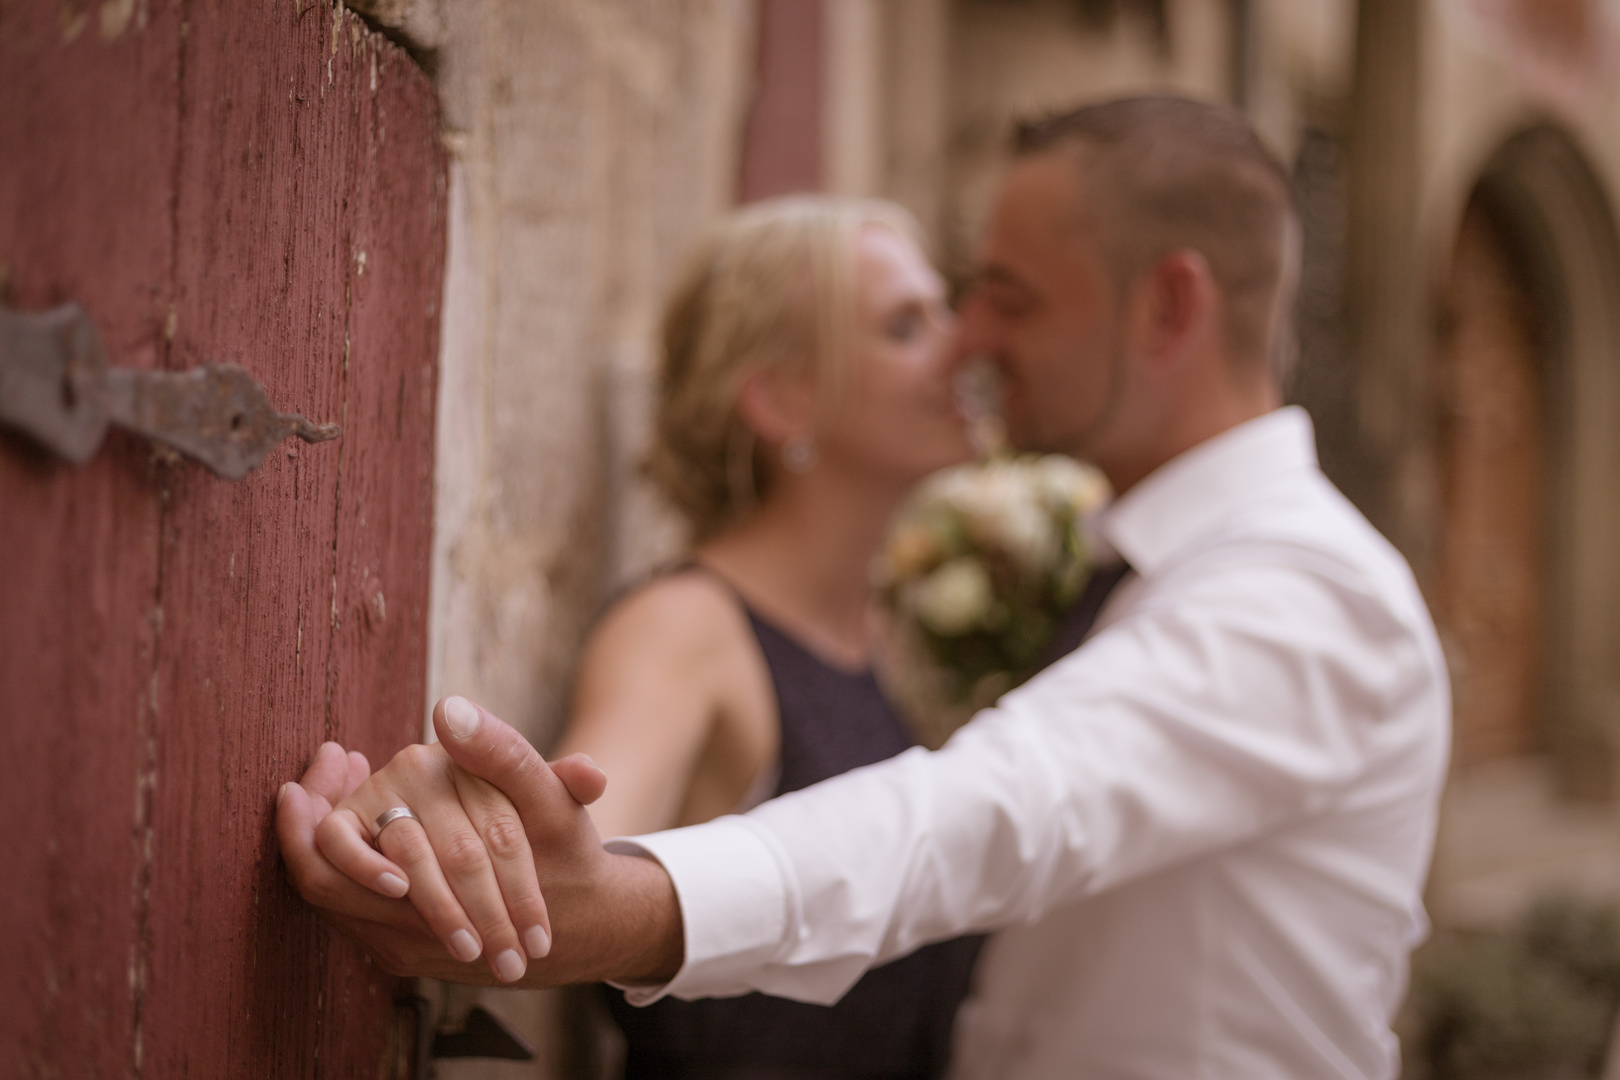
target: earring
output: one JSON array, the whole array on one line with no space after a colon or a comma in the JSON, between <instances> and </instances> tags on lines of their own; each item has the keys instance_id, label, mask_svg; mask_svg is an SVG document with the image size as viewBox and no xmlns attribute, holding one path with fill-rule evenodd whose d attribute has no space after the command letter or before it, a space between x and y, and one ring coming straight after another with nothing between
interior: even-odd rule
<instances>
[{"instance_id":1,"label":"earring","mask_svg":"<svg viewBox=\"0 0 1620 1080\"><path fill-rule=\"evenodd\" d=\"M784 466L791 472L802 475L811 471L817 460L817 453L813 441L806 437L794 437L787 440L782 446L781 457Z\"/></svg>"}]
</instances>

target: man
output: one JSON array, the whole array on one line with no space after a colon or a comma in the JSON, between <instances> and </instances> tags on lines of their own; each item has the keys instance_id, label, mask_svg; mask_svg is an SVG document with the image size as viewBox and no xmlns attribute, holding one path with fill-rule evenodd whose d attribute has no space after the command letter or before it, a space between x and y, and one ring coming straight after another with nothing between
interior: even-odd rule
<instances>
[{"instance_id":1,"label":"man","mask_svg":"<svg viewBox=\"0 0 1620 1080\"><path fill-rule=\"evenodd\" d=\"M547 770L507 727L457 699L437 713L444 754L507 793L520 811L557 935L553 955L529 969L533 982L606 977L637 984L636 999L762 992L832 1002L868 967L961 932L998 928L958 1027L957 1076L1187 1078L1393 1077L1399 1062L1389 1021L1404 991L1407 951L1425 929L1421 901L1448 749L1447 683L1432 625L1406 565L1317 471L1308 418L1281 405L1276 367L1290 294L1295 231L1285 174L1235 113L1179 99L1147 98L1099 104L1024 130L997 197L961 316L962 355L989 355L1006 374L1008 426L1020 446L1072 454L1100 465L1120 494L1096 524L1116 559L1067 635L1080 646L967 725L938 753L913 751L729 818L613 845L651 859L603 853L569 790L588 801L595 781L578 761ZM299 887L402 970L436 971L437 942L384 902L336 881L309 840L319 805L300 790L282 803L282 842ZM352 786L330 753L305 782L332 801Z\"/></svg>"}]
</instances>

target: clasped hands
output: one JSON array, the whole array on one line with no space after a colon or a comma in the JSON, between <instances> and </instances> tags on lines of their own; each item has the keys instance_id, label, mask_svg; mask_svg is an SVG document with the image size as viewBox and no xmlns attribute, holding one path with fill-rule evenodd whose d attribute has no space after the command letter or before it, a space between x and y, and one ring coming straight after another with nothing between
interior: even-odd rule
<instances>
[{"instance_id":1,"label":"clasped hands","mask_svg":"<svg viewBox=\"0 0 1620 1080\"><path fill-rule=\"evenodd\" d=\"M548 765L520 733L465 698L449 697L437 703L432 717L440 743L409 746L374 775L363 755L323 743L301 781L284 785L278 796L275 828L294 887L325 917L358 941L392 974L429 976L464 983L546 985L607 979L656 984L673 978L684 955L679 913L671 882L656 861L605 851L585 807L601 796L608 778L587 756L575 754ZM373 844L373 825L380 813L408 806L415 816L390 823Z\"/></svg>"}]
</instances>

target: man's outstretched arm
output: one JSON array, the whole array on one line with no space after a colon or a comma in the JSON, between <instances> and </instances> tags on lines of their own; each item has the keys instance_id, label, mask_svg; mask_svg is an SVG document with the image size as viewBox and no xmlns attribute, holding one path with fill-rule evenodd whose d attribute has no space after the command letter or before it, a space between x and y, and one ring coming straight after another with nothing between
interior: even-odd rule
<instances>
[{"instance_id":1,"label":"man's outstretched arm","mask_svg":"<svg viewBox=\"0 0 1620 1080\"><path fill-rule=\"evenodd\" d=\"M687 999L757 991L824 1004L834 1002L869 968L939 939L1039 920L1057 907L1328 812L1361 777L1377 775L1384 794L1398 790L1410 813L1388 845L1402 847L1390 871L1417 895L1444 757L1444 692L1437 653L1418 607L1397 615L1350 575L1328 574L1237 553L1178 583L1173 605L1148 598L1083 648L969 723L939 752L915 750L776 799L743 815L635 839L665 866L681 900L686 950L681 971L669 985L631 994L639 1004L666 993Z\"/></svg>"},{"instance_id":2,"label":"man's outstretched arm","mask_svg":"<svg viewBox=\"0 0 1620 1080\"><path fill-rule=\"evenodd\" d=\"M546 903L540 917L556 929L545 958L530 961L522 983L535 986L610 979L627 983L665 983L681 967L683 944L679 906L667 874L652 860L604 851L582 803L601 794L601 772L579 755L548 766L522 735L476 705L472 724L448 725L443 701L434 712L439 746L410 748L368 780L363 765L332 744L324 745L301 782L284 786L277 802L277 833L289 873L304 898L373 953L386 970L403 975L425 975L459 982L492 984L498 981L488 965L458 960L412 902L426 880L408 870L400 875L424 881L402 900L357 883L323 853L323 844L344 865L348 856L331 845L343 842L341 821L368 821L395 805L407 805L437 835L472 839L475 843L511 848L510 838L492 838L471 825L456 786L442 782L447 773L430 759L449 750L457 765L504 792L519 813ZM458 898L469 911L481 906L465 894L478 875L451 874ZM420 864L390 842L399 869ZM450 844L465 856L472 848L466 843ZM337 804L353 814L331 814ZM391 861L370 853L382 868Z\"/></svg>"},{"instance_id":3,"label":"man's outstretched arm","mask_svg":"<svg viewBox=\"0 0 1620 1080\"><path fill-rule=\"evenodd\" d=\"M1038 919L1058 906L1322 811L1376 759L1388 782L1423 796L1438 785L1445 717L1437 654L1421 630L1323 575L1244 561L1206 576L1207 587L1183 587L1174 606L1150 605L969 724L940 752L916 750L771 801L749 813L631 841L664 865L604 851L585 813L521 738L485 712L476 732L441 743L456 762L505 791L519 807L557 933L556 954L530 969L534 984L599 979L650 986L631 998L726 996L753 990L820 1003L835 1002L865 970L936 939ZM1422 862L1429 810L1414 797L1412 862ZM393 967L421 971L439 947L425 945Z\"/></svg>"}]
</instances>

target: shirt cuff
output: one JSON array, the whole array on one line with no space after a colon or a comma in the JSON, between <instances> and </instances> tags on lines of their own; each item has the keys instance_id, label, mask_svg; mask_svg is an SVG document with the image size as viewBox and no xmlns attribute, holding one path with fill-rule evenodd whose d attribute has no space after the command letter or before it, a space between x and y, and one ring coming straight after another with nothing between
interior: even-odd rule
<instances>
[{"instance_id":1,"label":"shirt cuff","mask_svg":"<svg viewBox=\"0 0 1620 1080\"><path fill-rule=\"evenodd\" d=\"M651 857L663 865L675 888L683 920L685 959L673 980L660 987L618 985L631 1005L647 1005L669 994L684 999L733 996L754 991L760 969L780 956L789 923L790 890L786 869L756 825L739 816L726 816L707 823L638 837L609 839L603 846L610 852Z\"/></svg>"}]
</instances>

